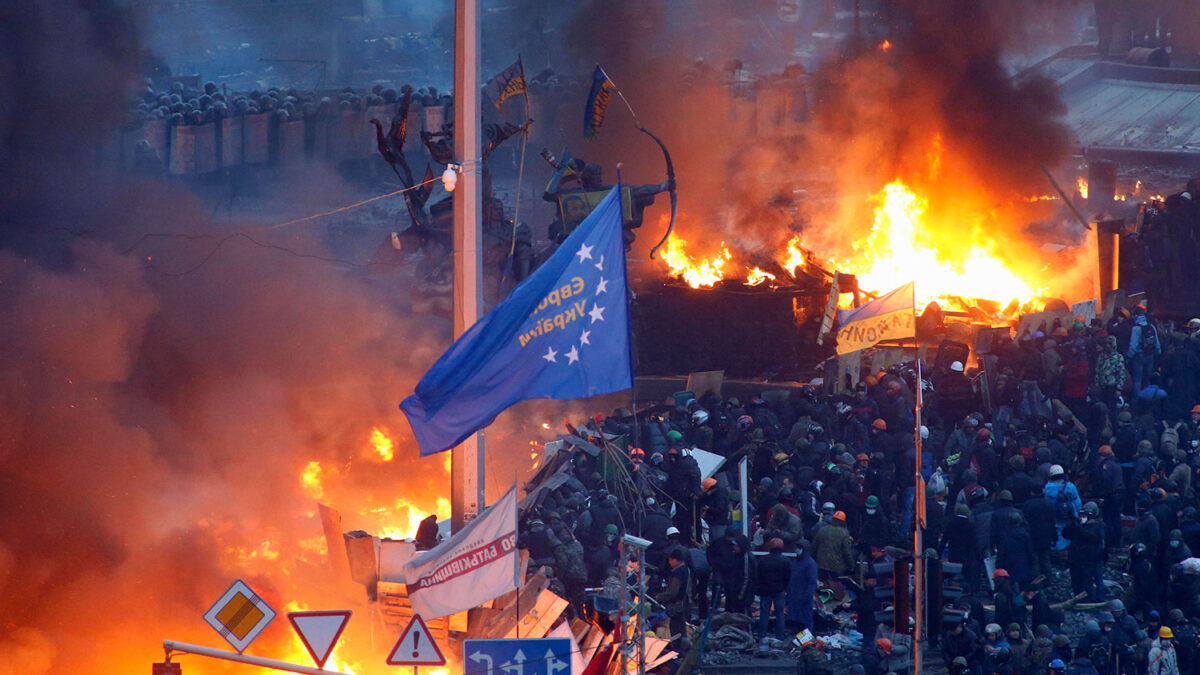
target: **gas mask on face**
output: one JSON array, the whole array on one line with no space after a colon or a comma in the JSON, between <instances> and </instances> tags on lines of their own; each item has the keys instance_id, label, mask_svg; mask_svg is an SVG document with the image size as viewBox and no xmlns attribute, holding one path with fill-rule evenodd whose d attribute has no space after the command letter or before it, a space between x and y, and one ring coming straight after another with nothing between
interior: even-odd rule
<instances>
[{"instance_id":1,"label":"gas mask on face","mask_svg":"<svg viewBox=\"0 0 1200 675\"><path fill-rule=\"evenodd\" d=\"M1173 540L1169 542L1169 546L1172 548L1177 548L1179 547L1181 542L1177 540Z\"/></svg>"},{"instance_id":2,"label":"gas mask on face","mask_svg":"<svg viewBox=\"0 0 1200 675\"><path fill-rule=\"evenodd\" d=\"M877 510L873 508L869 508L865 510L868 515L873 515L875 514Z\"/></svg>"},{"instance_id":3,"label":"gas mask on face","mask_svg":"<svg viewBox=\"0 0 1200 675\"><path fill-rule=\"evenodd\" d=\"M1089 520L1088 516L1084 515L1086 516L1081 516L1078 521L1082 524L1086 524Z\"/></svg>"}]
</instances>

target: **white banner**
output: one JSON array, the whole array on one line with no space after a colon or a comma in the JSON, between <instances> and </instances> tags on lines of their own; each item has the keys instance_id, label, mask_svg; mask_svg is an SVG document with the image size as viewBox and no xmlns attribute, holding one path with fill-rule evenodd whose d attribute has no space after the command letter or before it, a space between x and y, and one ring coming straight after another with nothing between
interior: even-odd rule
<instances>
[{"instance_id":1,"label":"white banner","mask_svg":"<svg viewBox=\"0 0 1200 675\"><path fill-rule=\"evenodd\" d=\"M414 612L427 619L439 618L475 607L515 589L518 558L516 543L517 509L517 492L515 483L504 496L451 538L428 551L419 554L404 566L404 576Z\"/></svg>"},{"instance_id":2,"label":"white banner","mask_svg":"<svg viewBox=\"0 0 1200 675\"><path fill-rule=\"evenodd\" d=\"M915 311L914 282L909 283L875 299L856 309L839 311L840 326L837 338L837 351L839 355L871 347L881 341L915 337Z\"/></svg>"}]
</instances>

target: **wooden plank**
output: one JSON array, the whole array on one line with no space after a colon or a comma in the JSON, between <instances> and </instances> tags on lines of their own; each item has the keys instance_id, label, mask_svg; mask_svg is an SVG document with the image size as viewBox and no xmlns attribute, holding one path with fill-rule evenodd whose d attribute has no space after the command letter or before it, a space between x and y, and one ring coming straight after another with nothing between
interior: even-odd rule
<instances>
[{"instance_id":1,"label":"wooden plank","mask_svg":"<svg viewBox=\"0 0 1200 675\"><path fill-rule=\"evenodd\" d=\"M533 606L527 611L523 615L503 637L507 638L541 638L550 630L559 617L569 604L566 600L549 590L545 588L538 596Z\"/></svg>"},{"instance_id":2,"label":"wooden plank","mask_svg":"<svg viewBox=\"0 0 1200 675\"><path fill-rule=\"evenodd\" d=\"M534 574L522 588L518 601L500 611L492 620L485 623L481 630L481 637L490 639L503 637L509 633L510 629L514 629L518 620L530 609L534 607L541 593L548 585L548 580L540 574ZM517 614L520 608L521 614Z\"/></svg>"},{"instance_id":3,"label":"wooden plank","mask_svg":"<svg viewBox=\"0 0 1200 675\"><path fill-rule=\"evenodd\" d=\"M322 504L318 504L318 510L326 543L327 550L326 555L333 573L340 579L349 578L349 562L345 543L341 531L341 516L337 510Z\"/></svg>"},{"instance_id":4,"label":"wooden plank","mask_svg":"<svg viewBox=\"0 0 1200 675\"><path fill-rule=\"evenodd\" d=\"M513 590L490 601L491 608L498 610L504 609L514 602L517 596L517 590ZM525 580L529 564L530 557L528 549L519 549L520 565L520 579Z\"/></svg>"}]
</instances>

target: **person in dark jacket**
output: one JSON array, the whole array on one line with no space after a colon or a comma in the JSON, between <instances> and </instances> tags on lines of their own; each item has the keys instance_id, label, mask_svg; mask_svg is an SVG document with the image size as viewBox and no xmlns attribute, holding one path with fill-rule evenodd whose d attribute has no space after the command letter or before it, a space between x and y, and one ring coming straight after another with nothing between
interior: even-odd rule
<instances>
[{"instance_id":1,"label":"person in dark jacket","mask_svg":"<svg viewBox=\"0 0 1200 675\"><path fill-rule=\"evenodd\" d=\"M686 622L691 614L692 576L686 560L689 555L687 550L681 547L673 548L668 557L669 573L667 579L667 586L657 599L666 609L669 621L669 630L673 636L678 636L677 644L683 644L687 637Z\"/></svg>"},{"instance_id":2,"label":"person in dark jacket","mask_svg":"<svg viewBox=\"0 0 1200 675\"><path fill-rule=\"evenodd\" d=\"M1008 513L1009 523L998 543L997 566L1007 569L1015 584L1023 586L1034 578L1033 569L1035 562L1035 554L1030 536L1023 518L1019 512Z\"/></svg>"},{"instance_id":3,"label":"person in dark jacket","mask_svg":"<svg viewBox=\"0 0 1200 675\"><path fill-rule=\"evenodd\" d=\"M1019 506L1029 499L1036 481L1027 472L1024 458L1019 455L1014 455L1008 458L1011 473L1005 480L1002 486L1010 492L1014 505Z\"/></svg>"},{"instance_id":4,"label":"person in dark jacket","mask_svg":"<svg viewBox=\"0 0 1200 675\"><path fill-rule=\"evenodd\" d=\"M1155 555L1142 543L1136 543L1131 546L1129 564L1129 571L1133 581L1132 593L1127 598L1131 611L1142 611L1157 610L1160 606L1162 589L1154 565Z\"/></svg>"},{"instance_id":5,"label":"person in dark jacket","mask_svg":"<svg viewBox=\"0 0 1200 675\"><path fill-rule=\"evenodd\" d=\"M1187 545L1188 549L1194 552L1200 551L1200 521L1196 507L1189 506L1183 509L1179 528L1183 536L1183 541Z\"/></svg>"},{"instance_id":6,"label":"person in dark jacket","mask_svg":"<svg viewBox=\"0 0 1200 675\"><path fill-rule=\"evenodd\" d=\"M1103 599L1104 588L1101 574L1104 551L1104 524L1098 520L1099 510L1095 502L1087 502L1076 520L1067 524L1063 530L1063 537L1069 540L1068 559L1074 593L1088 592L1088 602L1097 602Z\"/></svg>"},{"instance_id":7,"label":"person in dark jacket","mask_svg":"<svg viewBox=\"0 0 1200 675\"><path fill-rule=\"evenodd\" d=\"M1116 460L1110 445L1102 445L1098 451L1099 460L1096 468L1095 489L1096 496L1103 499L1102 515L1106 533L1106 550L1120 545L1121 533L1121 509L1124 501L1125 486L1122 468Z\"/></svg>"},{"instance_id":8,"label":"person in dark jacket","mask_svg":"<svg viewBox=\"0 0 1200 675\"><path fill-rule=\"evenodd\" d=\"M707 551L712 571L712 576L715 596L724 596L726 612L744 613L748 599L750 570L750 541L735 528L730 527L725 530L722 537L712 543Z\"/></svg>"},{"instance_id":9,"label":"person in dark jacket","mask_svg":"<svg viewBox=\"0 0 1200 675\"><path fill-rule=\"evenodd\" d=\"M869 558L872 548L881 549L891 542L891 527L888 519L880 507L880 501L877 496L872 495L866 498L863 518L858 529L858 533L855 539L864 558Z\"/></svg>"},{"instance_id":10,"label":"person in dark jacket","mask_svg":"<svg viewBox=\"0 0 1200 675\"><path fill-rule=\"evenodd\" d=\"M796 556L791 565L792 569L787 592L787 617L788 623L796 624L800 628L811 628L813 623L814 599L818 583L816 562L809 553L810 543L802 539L797 544Z\"/></svg>"},{"instance_id":11,"label":"person in dark jacket","mask_svg":"<svg viewBox=\"0 0 1200 675\"><path fill-rule=\"evenodd\" d=\"M979 573L979 561L976 552L974 525L971 520L970 508L963 504L959 504L955 509L955 516L947 523L939 549L946 552L946 559L952 562L962 564L965 589L968 593L978 589L977 577Z\"/></svg>"},{"instance_id":12,"label":"person in dark jacket","mask_svg":"<svg viewBox=\"0 0 1200 675\"><path fill-rule=\"evenodd\" d=\"M781 640L785 639L785 608L786 593L790 579L792 565L790 561L783 557L784 541L777 537L768 541L768 555L759 557L756 561L756 586L760 609L759 630L761 636L767 637L772 608L774 608L774 636Z\"/></svg>"},{"instance_id":13,"label":"person in dark jacket","mask_svg":"<svg viewBox=\"0 0 1200 675\"><path fill-rule=\"evenodd\" d=\"M720 538L729 523L729 489L714 478L709 477L702 482L703 493L699 501L701 510L700 515L709 525L711 538Z\"/></svg>"},{"instance_id":14,"label":"person in dark jacket","mask_svg":"<svg viewBox=\"0 0 1200 675\"><path fill-rule=\"evenodd\" d=\"M1022 507L1025 520L1029 524L1031 540L1037 563L1034 575L1049 575L1051 570L1050 563L1050 552L1057 540L1057 532L1054 519L1054 504L1045 497L1041 488L1036 485L1031 492L1031 496Z\"/></svg>"},{"instance_id":15,"label":"person in dark jacket","mask_svg":"<svg viewBox=\"0 0 1200 675\"><path fill-rule=\"evenodd\" d=\"M943 634L941 647L943 657L948 665L958 658L964 658L969 663L977 663L979 656L979 637L967 627L965 621L954 621Z\"/></svg>"}]
</instances>

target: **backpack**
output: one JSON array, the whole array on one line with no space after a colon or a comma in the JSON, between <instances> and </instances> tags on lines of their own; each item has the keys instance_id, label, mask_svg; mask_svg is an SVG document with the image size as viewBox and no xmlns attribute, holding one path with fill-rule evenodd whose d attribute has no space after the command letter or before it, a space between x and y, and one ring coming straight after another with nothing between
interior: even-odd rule
<instances>
[{"instance_id":1,"label":"backpack","mask_svg":"<svg viewBox=\"0 0 1200 675\"><path fill-rule=\"evenodd\" d=\"M1140 342L1139 347L1142 352L1148 354L1158 354L1158 345L1157 332L1154 326L1148 323L1147 325L1143 326L1140 332Z\"/></svg>"},{"instance_id":2,"label":"backpack","mask_svg":"<svg viewBox=\"0 0 1200 675\"><path fill-rule=\"evenodd\" d=\"M1062 487L1058 492L1055 498L1054 507L1055 521L1067 521L1074 515L1073 508L1073 500L1069 492L1070 483L1064 482Z\"/></svg>"},{"instance_id":3,"label":"backpack","mask_svg":"<svg viewBox=\"0 0 1200 675\"><path fill-rule=\"evenodd\" d=\"M1168 442L1170 442L1177 450L1179 447L1179 432L1180 422L1172 426L1167 426L1165 420L1162 424L1164 428L1160 438L1160 446Z\"/></svg>"},{"instance_id":4,"label":"backpack","mask_svg":"<svg viewBox=\"0 0 1200 675\"><path fill-rule=\"evenodd\" d=\"M1106 667L1109 661L1109 653L1108 646L1102 643L1093 643L1088 651L1088 658L1091 660L1093 665L1100 669Z\"/></svg>"}]
</instances>

